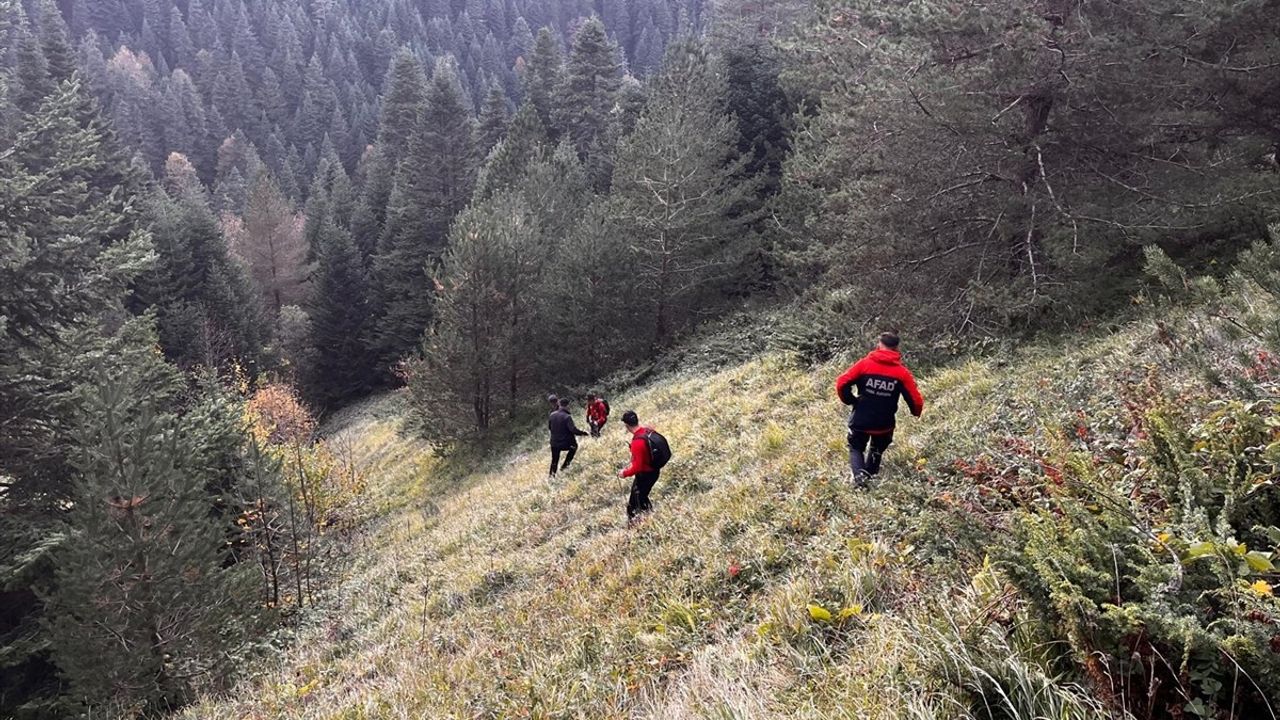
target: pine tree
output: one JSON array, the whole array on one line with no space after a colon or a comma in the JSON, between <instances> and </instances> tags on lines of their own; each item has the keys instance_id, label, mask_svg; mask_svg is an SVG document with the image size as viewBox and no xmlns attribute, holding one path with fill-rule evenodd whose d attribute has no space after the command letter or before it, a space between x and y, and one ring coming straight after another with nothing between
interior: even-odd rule
<instances>
[{"instance_id":1,"label":"pine tree","mask_svg":"<svg viewBox=\"0 0 1280 720\"><path fill-rule=\"evenodd\" d=\"M566 139L554 148L542 146L525 166L519 180L509 188L520 192L538 217L545 243L554 251L581 217L582 210L590 201L592 188L588 171Z\"/></svg>"},{"instance_id":2,"label":"pine tree","mask_svg":"<svg viewBox=\"0 0 1280 720\"><path fill-rule=\"evenodd\" d=\"M542 326L546 339L554 339L554 347L575 348L572 354L544 354L543 375L563 383L591 382L606 374L629 356L633 357L646 351L635 341L644 335L632 330L642 322L636 315L636 308L644 306L633 285L628 268L618 259L629 257L631 252L621 229L610 217L611 209L606 200L598 200L585 209L565 234L550 266L546 282L548 312Z\"/></svg>"},{"instance_id":3,"label":"pine tree","mask_svg":"<svg viewBox=\"0 0 1280 720\"><path fill-rule=\"evenodd\" d=\"M0 347L0 473L6 486L0 502L0 586L4 588L5 632L0 635L0 714L22 717L64 717L71 713L57 702L61 684L50 654L42 598L51 586L51 559L63 537L54 520L72 496L68 478L72 476L77 389L87 382L87 366L94 361L141 366L154 361L153 340L134 322L120 322L127 288L148 267L151 254L149 238L136 231L125 193L96 185L101 180L128 177L127 166L112 167L118 155L78 84L67 82L60 85L5 136L7 149L0 153ZM0 116L11 116L12 109L0 93ZM120 327L114 338L103 337L102 327Z\"/></svg>"},{"instance_id":4,"label":"pine tree","mask_svg":"<svg viewBox=\"0 0 1280 720\"><path fill-rule=\"evenodd\" d=\"M504 412L515 409L533 358L528 328L538 306L541 284L536 270L542 266L545 249L539 241L537 222L522 199L514 193L504 193L465 211L458 219L437 281L441 288L437 308L437 322L422 344L422 359L411 364L410 388L417 411L427 418L432 433L445 438L471 430L484 431Z\"/></svg>"},{"instance_id":5,"label":"pine tree","mask_svg":"<svg viewBox=\"0 0 1280 720\"><path fill-rule=\"evenodd\" d=\"M556 121L582 157L586 157L588 153L606 134L616 102L622 76L622 69L617 57L617 48L609 40L599 19L594 17L581 27L575 36L566 67L564 88L557 99Z\"/></svg>"},{"instance_id":6,"label":"pine tree","mask_svg":"<svg viewBox=\"0 0 1280 720\"><path fill-rule=\"evenodd\" d=\"M217 469L224 446L240 443L239 413L231 403L213 401L178 419L157 401L153 380L130 368L119 373L101 372L93 389L81 393L82 412L75 435L74 487L65 529L72 539L57 554L57 582L49 610L54 655L76 704L146 713L168 711L193 697L192 677L220 674L232 658L227 650L248 634L246 623L253 600L252 569L227 557L226 526L213 509L227 500L215 491L226 482Z\"/></svg>"},{"instance_id":7,"label":"pine tree","mask_svg":"<svg viewBox=\"0 0 1280 720\"><path fill-rule=\"evenodd\" d=\"M668 53L668 58L635 129L620 145L613 187L612 210L631 243L635 266L634 280L652 305L653 339L663 344L684 321L698 291L710 293L709 280L736 249L729 244L748 218L734 213L751 193L752 185L741 178L742 161L735 160L738 137L734 122L724 110L725 89L703 49L695 46L674 46Z\"/></svg>"}]
</instances>

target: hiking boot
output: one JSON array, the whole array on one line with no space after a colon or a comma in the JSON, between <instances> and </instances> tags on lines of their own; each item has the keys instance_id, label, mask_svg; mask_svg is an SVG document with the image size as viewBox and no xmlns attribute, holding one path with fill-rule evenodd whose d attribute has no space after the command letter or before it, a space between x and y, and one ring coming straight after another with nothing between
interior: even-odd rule
<instances>
[{"instance_id":1,"label":"hiking boot","mask_svg":"<svg viewBox=\"0 0 1280 720\"><path fill-rule=\"evenodd\" d=\"M851 479L855 487L859 489L869 489L870 485L871 475L864 470L856 473L851 473Z\"/></svg>"}]
</instances>

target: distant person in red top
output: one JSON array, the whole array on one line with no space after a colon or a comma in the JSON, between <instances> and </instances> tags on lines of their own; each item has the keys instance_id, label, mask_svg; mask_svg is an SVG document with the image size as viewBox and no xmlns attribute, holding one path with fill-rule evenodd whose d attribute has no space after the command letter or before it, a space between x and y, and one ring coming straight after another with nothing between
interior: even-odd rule
<instances>
[{"instance_id":1,"label":"distant person in red top","mask_svg":"<svg viewBox=\"0 0 1280 720\"><path fill-rule=\"evenodd\" d=\"M607 421L609 413L609 408L608 404L602 397L595 394L589 394L587 401L587 420L590 430L591 436L596 438L600 437L601 431Z\"/></svg>"},{"instance_id":2,"label":"distant person in red top","mask_svg":"<svg viewBox=\"0 0 1280 720\"><path fill-rule=\"evenodd\" d=\"M924 401L912 374L902 363L899 351L900 337L894 332L881 333L877 348L847 370L836 382L836 393L843 403L854 407L848 422L849 430L850 466L854 481L859 487L865 487L871 477L878 473L884 452L893 441L899 397L904 400L913 416L920 417L923 411Z\"/></svg>"},{"instance_id":3,"label":"distant person in red top","mask_svg":"<svg viewBox=\"0 0 1280 720\"><path fill-rule=\"evenodd\" d=\"M649 497L649 493L659 478L660 471L652 466L649 454L649 448L645 436L649 429L640 426L637 414L631 410L627 410L622 417L622 421L631 438L630 447L631 461L629 466L618 473L620 478L633 477L627 508L628 522L634 522L639 515L649 512L652 508Z\"/></svg>"}]
</instances>

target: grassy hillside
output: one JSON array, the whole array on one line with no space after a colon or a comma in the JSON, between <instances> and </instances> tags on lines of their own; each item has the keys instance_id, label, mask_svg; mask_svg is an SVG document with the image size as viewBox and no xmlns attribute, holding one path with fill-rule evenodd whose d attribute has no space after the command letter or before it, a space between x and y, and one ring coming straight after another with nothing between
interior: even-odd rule
<instances>
[{"instance_id":1,"label":"grassy hillside","mask_svg":"<svg viewBox=\"0 0 1280 720\"><path fill-rule=\"evenodd\" d=\"M1276 521L1275 472L1280 455L1279 363L1252 340L1228 339L1204 313L1134 324L1120 333L1072 346L1011 349L1004 358L965 364L921 378L928 405L923 421L904 420L879 485L867 492L853 489L847 478L842 410L829 388L840 365L804 369L781 356L764 357L725 371L679 374L612 400L615 417L631 407L670 438L677 456L653 494L657 513L634 531L625 528L624 435L615 421L599 441L586 440L573 469L547 484L542 434L478 465L432 458L426 447L400 435L394 398L361 408L342 421L384 510L324 618L303 631L292 654L228 697L209 700L186 712L190 718L816 718L1108 718L1092 696L1144 713L1262 718L1279 674L1275 622L1280 613L1268 583L1276 580L1262 526ZM1128 648L1123 622L1141 637ZM1181 586L1159 585L1173 571Z\"/></svg>"}]
</instances>

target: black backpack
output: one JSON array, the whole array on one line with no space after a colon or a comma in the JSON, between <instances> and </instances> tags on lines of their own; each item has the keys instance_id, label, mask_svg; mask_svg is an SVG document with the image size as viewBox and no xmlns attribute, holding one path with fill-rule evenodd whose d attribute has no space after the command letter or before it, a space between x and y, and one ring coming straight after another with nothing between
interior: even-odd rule
<instances>
[{"instance_id":1,"label":"black backpack","mask_svg":"<svg viewBox=\"0 0 1280 720\"><path fill-rule=\"evenodd\" d=\"M653 430L649 430L643 435L645 440L649 455L650 464L654 470L660 470L672 459L672 453L668 441L664 436Z\"/></svg>"},{"instance_id":2,"label":"black backpack","mask_svg":"<svg viewBox=\"0 0 1280 720\"><path fill-rule=\"evenodd\" d=\"M600 398L600 402L603 404L604 408L605 418L607 419L610 413L610 407L608 402L604 398Z\"/></svg>"}]
</instances>

